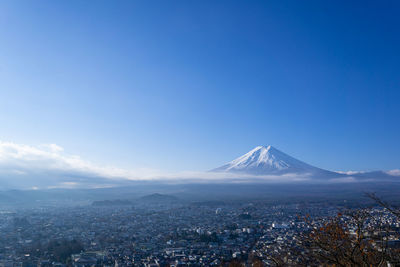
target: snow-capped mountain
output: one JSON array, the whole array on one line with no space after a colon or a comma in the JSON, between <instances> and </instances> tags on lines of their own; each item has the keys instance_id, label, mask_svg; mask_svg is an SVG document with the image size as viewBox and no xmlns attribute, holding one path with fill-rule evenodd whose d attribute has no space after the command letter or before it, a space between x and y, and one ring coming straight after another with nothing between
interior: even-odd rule
<instances>
[{"instance_id":1,"label":"snow-capped mountain","mask_svg":"<svg viewBox=\"0 0 400 267\"><path fill-rule=\"evenodd\" d=\"M242 156L220 167L213 170L215 172L231 172L248 174L259 175L278 175L291 173L298 174L305 174L327 176L340 176L340 174L315 167L294 158L286 154L271 146L258 146Z\"/></svg>"}]
</instances>

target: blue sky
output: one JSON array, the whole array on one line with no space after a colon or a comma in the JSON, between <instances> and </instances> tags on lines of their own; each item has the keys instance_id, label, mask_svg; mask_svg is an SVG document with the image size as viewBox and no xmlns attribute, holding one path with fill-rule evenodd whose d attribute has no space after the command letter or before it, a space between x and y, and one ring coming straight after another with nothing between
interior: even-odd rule
<instances>
[{"instance_id":1,"label":"blue sky","mask_svg":"<svg viewBox=\"0 0 400 267\"><path fill-rule=\"evenodd\" d=\"M0 1L0 140L28 145L57 144L67 152L97 163L127 168L151 168L174 171L211 169L244 153L258 145L271 145L308 163L331 170L364 170L400 168L400 22L399 1L68 1Z\"/></svg>"}]
</instances>

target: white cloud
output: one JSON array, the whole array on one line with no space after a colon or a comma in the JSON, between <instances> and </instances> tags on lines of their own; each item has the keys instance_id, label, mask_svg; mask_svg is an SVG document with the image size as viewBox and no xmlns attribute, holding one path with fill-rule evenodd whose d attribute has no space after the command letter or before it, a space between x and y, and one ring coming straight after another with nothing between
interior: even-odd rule
<instances>
[{"instance_id":1,"label":"white cloud","mask_svg":"<svg viewBox=\"0 0 400 267\"><path fill-rule=\"evenodd\" d=\"M94 164L75 155L70 155L64 152L63 148L55 144L46 144L37 146L33 146L0 141L0 165L3 172L5 171L14 174L27 174L47 171L80 174L84 175L99 176L107 178L124 178L131 179L140 177L141 173L137 171L135 172L124 170L119 168L103 166L98 164Z\"/></svg>"},{"instance_id":2,"label":"white cloud","mask_svg":"<svg viewBox=\"0 0 400 267\"><path fill-rule=\"evenodd\" d=\"M64 150L65 149L55 144L43 144L39 147L46 149L51 152L57 153L58 152L63 152Z\"/></svg>"},{"instance_id":3,"label":"white cloud","mask_svg":"<svg viewBox=\"0 0 400 267\"><path fill-rule=\"evenodd\" d=\"M57 188L59 187L70 188L80 187L83 183L96 187L111 185L122 180L162 180L168 182L175 182L194 181L198 182L223 181L228 181L237 182L253 180L266 182L273 181L285 182L290 181L302 181L310 179L306 175L300 176L295 175L267 176L251 176L247 175L212 172L194 172L190 171L166 173L158 170L148 169L141 169L131 170L97 164L87 161L76 155L71 155L66 153L63 148L55 144L45 144L36 146L0 141L0 183L0 188L6 184L16 185L16 183L23 184L25 188Z\"/></svg>"},{"instance_id":4,"label":"white cloud","mask_svg":"<svg viewBox=\"0 0 400 267\"><path fill-rule=\"evenodd\" d=\"M358 174L366 173L365 172L365 171L334 171L341 174L351 175Z\"/></svg>"},{"instance_id":5,"label":"white cloud","mask_svg":"<svg viewBox=\"0 0 400 267\"><path fill-rule=\"evenodd\" d=\"M387 174L395 176L400 176L400 169L396 169L388 171L387 170Z\"/></svg>"},{"instance_id":6,"label":"white cloud","mask_svg":"<svg viewBox=\"0 0 400 267\"><path fill-rule=\"evenodd\" d=\"M97 164L87 161L76 155L72 155L65 152L63 148L55 144L45 144L36 146L0 141L0 189L6 187L17 187L32 188L77 188L82 186L99 187L104 187L116 185L128 180L141 181L160 181L172 183L191 182L217 182L221 181L238 183L243 182L294 182L311 181L312 177L306 174L298 175L294 174L278 175L259 175L255 176L242 174L237 174L218 172L195 172L191 171L173 172L164 172L159 170L149 169L125 169ZM326 180L326 182L353 182L355 178L343 177L342 179ZM400 170L394 170L387 173L393 175L400 175ZM351 171L342 173L348 175L359 173Z\"/></svg>"}]
</instances>

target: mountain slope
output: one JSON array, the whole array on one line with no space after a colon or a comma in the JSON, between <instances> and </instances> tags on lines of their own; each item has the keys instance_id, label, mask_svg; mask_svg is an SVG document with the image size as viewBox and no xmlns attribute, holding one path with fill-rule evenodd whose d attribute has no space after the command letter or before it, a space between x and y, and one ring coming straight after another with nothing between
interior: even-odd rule
<instances>
[{"instance_id":1,"label":"mountain slope","mask_svg":"<svg viewBox=\"0 0 400 267\"><path fill-rule=\"evenodd\" d=\"M174 196L156 193L148 195L147 195L140 198L139 201L143 202L156 203L165 203L174 202L178 201L178 198Z\"/></svg>"},{"instance_id":2,"label":"mountain slope","mask_svg":"<svg viewBox=\"0 0 400 267\"><path fill-rule=\"evenodd\" d=\"M309 174L315 176L327 176L331 177L340 176L344 176L337 173L318 168L296 159L286 154L271 146L259 146L240 157L220 167L213 170L215 172L228 172L249 174L258 175L279 175L291 173L298 174Z\"/></svg>"}]
</instances>

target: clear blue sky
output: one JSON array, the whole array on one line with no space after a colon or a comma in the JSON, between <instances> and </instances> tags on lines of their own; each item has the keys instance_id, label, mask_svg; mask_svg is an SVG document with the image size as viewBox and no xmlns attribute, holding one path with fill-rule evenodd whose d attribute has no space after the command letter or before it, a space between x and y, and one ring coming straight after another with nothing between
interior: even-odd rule
<instances>
[{"instance_id":1,"label":"clear blue sky","mask_svg":"<svg viewBox=\"0 0 400 267\"><path fill-rule=\"evenodd\" d=\"M272 145L289 154L316 166L334 170L387 169L400 168L400 1L0 1L0 140L32 145L46 143L55 143L65 148L67 152L95 162L124 167L143 167L167 170L205 170L213 168L244 153L258 145Z\"/></svg>"}]
</instances>

